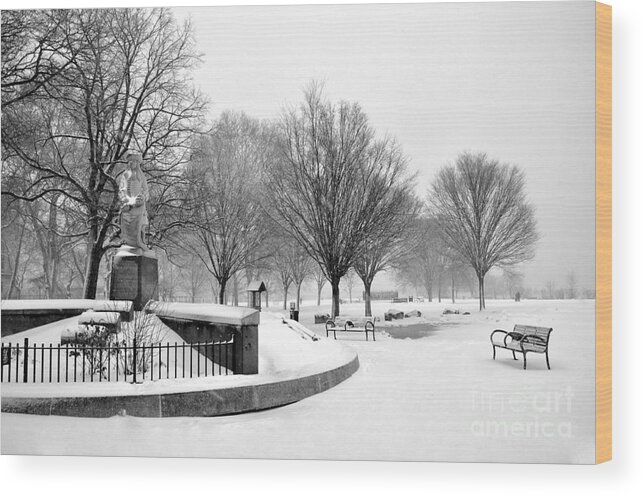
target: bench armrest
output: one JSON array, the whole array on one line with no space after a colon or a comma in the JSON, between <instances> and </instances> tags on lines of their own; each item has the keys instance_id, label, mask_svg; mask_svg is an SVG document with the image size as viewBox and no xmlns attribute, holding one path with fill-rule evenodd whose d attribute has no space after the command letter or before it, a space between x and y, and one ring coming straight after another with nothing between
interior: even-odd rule
<instances>
[{"instance_id":1,"label":"bench armrest","mask_svg":"<svg viewBox=\"0 0 643 496\"><path fill-rule=\"evenodd\" d=\"M508 332L502 329L496 329L491 333L490 338L491 342L494 343L494 342L493 338L496 333L502 333L506 336L504 337L505 341L508 334Z\"/></svg>"},{"instance_id":2,"label":"bench armrest","mask_svg":"<svg viewBox=\"0 0 643 496\"><path fill-rule=\"evenodd\" d=\"M330 324L330 327L334 328L335 326L335 324L333 320L327 320L327 321L325 325L326 330L328 330Z\"/></svg>"}]
</instances>

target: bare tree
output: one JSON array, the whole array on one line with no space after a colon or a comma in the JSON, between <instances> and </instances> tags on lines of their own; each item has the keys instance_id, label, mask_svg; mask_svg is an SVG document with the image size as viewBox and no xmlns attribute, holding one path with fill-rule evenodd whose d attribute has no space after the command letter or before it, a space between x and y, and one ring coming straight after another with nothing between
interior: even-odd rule
<instances>
[{"instance_id":1,"label":"bare tree","mask_svg":"<svg viewBox=\"0 0 643 496\"><path fill-rule=\"evenodd\" d=\"M281 286L283 297L283 309L287 310L288 291L293 281L291 269L289 263L289 256L290 246L288 240L281 238L273 246L274 251L270 258L272 265L272 271L276 276L278 282Z\"/></svg>"},{"instance_id":2,"label":"bare tree","mask_svg":"<svg viewBox=\"0 0 643 496\"><path fill-rule=\"evenodd\" d=\"M332 315L339 315L339 282L349 269L371 233L378 230L389 216L379 201L386 189L397 185L405 176L404 162L390 160L391 140L376 141L366 116L357 103L340 102L334 105L325 100L319 87L312 85L305 93L305 98L300 107L286 112L281 122L280 158L269 171L268 178L274 211L289 233L321 267L332 288Z\"/></svg>"},{"instance_id":3,"label":"bare tree","mask_svg":"<svg viewBox=\"0 0 643 496\"><path fill-rule=\"evenodd\" d=\"M6 108L41 92L46 85L54 82L56 77L64 71L74 59L74 51L69 49L64 28L69 21L68 17L73 15L73 11L62 11L55 14L45 10L3 10L1 15L2 19L1 35L2 45L2 107ZM61 57L61 52L68 56Z\"/></svg>"},{"instance_id":4,"label":"bare tree","mask_svg":"<svg viewBox=\"0 0 643 496\"><path fill-rule=\"evenodd\" d=\"M27 228L27 221L21 209L15 202L9 202L6 197L2 197L2 205L0 211L2 219L1 253L2 257L2 298L8 298L19 297L21 283L28 257L32 251L22 249L31 244L30 232ZM3 188L8 185L3 180Z\"/></svg>"},{"instance_id":5,"label":"bare tree","mask_svg":"<svg viewBox=\"0 0 643 496\"><path fill-rule=\"evenodd\" d=\"M550 299L554 299L556 295L556 282L553 280L549 280L546 284L546 293L548 298Z\"/></svg>"},{"instance_id":6,"label":"bare tree","mask_svg":"<svg viewBox=\"0 0 643 496\"><path fill-rule=\"evenodd\" d=\"M345 275L342 280L349 294L349 302L352 303L352 294L356 281L356 274L355 270L351 268Z\"/></svg>"},{"instance_id":7,"label":"bare tree","mask_svg":"<svg viewBox=\"0 0 643 496\"><path fill-rule=\"evenodd\" d=\"M576 275L575 271L572 270L567 273L566 278L566 284L567 288L566 294L566 298L573 299L577 298L578 292L578 287Z\"/></svg>"},{"instance_id":8,"label":"bare tree","mask_svg":"<svg viewBox=\"0 0 643 496\"><path fill-rule=\"evenodd\" d=\"M35 246L40 253L41 266L47 298L60 298L65 293L61 278L61 272L66 265L71 266L76 250L82 240L76 236L66 234L72 232L77 223L76 215L70 215L69 208L64 204L69 203L68 199L59 193L53 192L52 194L26 204L25 214L31 225L35 240ZM77 277L72 269L69 276L72 281ZM72 260L66 260L71 256Z\"/></svg>"},{"instance_id":9,"label":"bare tree","mask_svg":"<svg viewBox=\"0 0 643 496\"><path fill-rule=\"evenodd\" d=\"M429 302L433 302L434 289L439 282L439 276L446 269L445 250L436 218L426 217L421 217L413 224L407 237L408 248L396 267L403 279L415 285L421 285L425 290Z\"/></svg>"},{"instance_id":10,"label":"bare tree","mask_svg":"<svg viewBox=\"0 0 643 496\"><path fill-rule=\"evenodd\" d=\"M173 215L186 209L174 195L181 165L186 161L189 142L199 125L205 102L189 85L188 73L198 61L189 23L178 27L168 9L88 9L70 11L44 11L38 24L23 23L31 41L22 49L14 47L21 37L3 38L3 89L2 128L3 166L25 171L28 176L24 189L2 190L3 195L28 202L58 194L65 197L84 218L69 236L83 237L86 245L84 291L85 298L95 298L101 259L109 248L116 246L119 206L117 180L123 157L128 148L139 148L145 159L145 168L153 199L148 209L153 240L158 240L167 229L182 223ZM12 43L12 61L25 60L29 68L22 71L18 62L5 71L4 51L6 43ZM54 41L42 42L40 32L51 31ZM6 105L4 93L13 88L8 94L12 104Z\"/></svg>"},{"instance_id":11,"label":"bare tree","mask_svg":"<svg viewBox=\"0 0 643 496\"><path fill-rule=\"evenodd\" d=\"M532 258L537 237L534 209L528 202L524 190L524 175L517 166L502 165L498 161L489 159L485 154L462 153L456 160L455 166L445 166L440 170L433 185L430 201L434 208L444 239L448 246L472 266L478 279L480 310L485 309L484 277L491 268L511 266Z\"/></svg>"},{"instance_id":12,"label":"bare tree","mask_svg":"<svg viewBox=\"0 0 643 496\"><path fill-rule=\"evenodd\" d=\"M194 227L186 238L180 238L178 242L200 258L208 270L218 282L218 302L224 305L227 283L233 276L247 267L256 265L258 253L266 231L266 225L258 198L260 191L259 172L265 165L265 128L259 123L242 114L224 113L210 134L202 139L194 153L189 173L191 187L190 194L195 197L195 210L191 223Z\"/></svg>"},{"instance_id":13,"label":"bare tree","mask_svg":"<svg viewBox=\"0 0 643 496\"><path fill-rule=\"evenodd\" d=\"M365 316L372 316L371 295L371 288L373 280L378 273L385 270L390 267L395 263L399 261L407 247L403 244L402 239L397 240L384 233L381 239L375 236L371 238L358 255L354 264L355 271L362 281L364 286L364 308Z\"/></svg>"},{"instance_id":14,"label":"bare tree","mask_svg":"<svg viewBox=\"0 0 643 496\"><path fill-rule=\"evenodd\" d=\"M523 286L524 274L518 270L514 267L506 267L503 271L503 278L508 296L509 300L510 299L514 298L517 292L524 291Z\"/></svg>"},{"instance_id":15,"label":"bare tree","mask_svg":"<svg viewBox=\"0 0 643 496\"><path fill-rule=\"evenodd\" d=\"M181 277L179 273L180 269L172 260L168 254L160 253L158 259L158 264L159 276L158 283L159 301L172 301L176 296L176 290L179 286Z\"/></svg>"},{"instance_id":16,"label":"bare tree","mask_svg":"<svg viewBox=\"0 0 643 496\"><path fill-rule=\"evenodd\" d=\"M293 244L290 263L290 269L292 281L296 288L296 310L300 309L302 283L312 275L315 263L308 255L302 247Z\"/></svg>"},{"instance_id":17,"label":"bare tree","mask_svg":"<svg viewBox=\"0 0 643 496\"><path fill-rule=\"evenodd\" d=\"M455 304L458 288L458 284L464 279L466 279L466 274L468 266L459 260L455 254L449 253L445 256L448 261L446 272L450 281L451 302Z\"/></svg>"},{"instance_id":18,"label":"bare tree","mask_svg":"<svg viewBox=\"0 0 643 496\"><path fill-rule=\"evenodd\" d=\"M371 288L373 280L377 274L395 265L408 253L412 246L410 233L422 206L413 193L413 177L399 178L398 183L381 189L380 204L384 213L379 223L365 239L365 244L356 255L353 266L364 285L364 294L365 316L372 316L371 299ZM393 145L384 152L392 167L404 169L406 167L404 158L399 149ZM379 177L373 181L384 179Z\"/></svg>"},{"instance_id":19,"label":"bare tree","mask_svg":"<svg viewBox=\"0 0 643 496\"><path fill-rule=\"evenodd\" d=\"M317 306L320 306L321 302L321 293L323 288L327 281L327 279L323 271L319 265L315 263L315 266L313 272L313 276L315 280L317 291Z\"/></svg>"}]
</instances>

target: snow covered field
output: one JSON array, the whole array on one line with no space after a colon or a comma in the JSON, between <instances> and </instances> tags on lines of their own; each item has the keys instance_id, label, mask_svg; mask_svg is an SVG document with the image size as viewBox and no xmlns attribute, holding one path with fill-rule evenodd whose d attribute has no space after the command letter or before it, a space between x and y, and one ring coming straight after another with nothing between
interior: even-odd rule
<instances>
[{"instance_id":1,"label":"snow covered field","mask_svg":"<svg viewBox=\"0 0 643 496\"><path fill-rule=\"evenodd\" d=\"M286 407L229 417L149 419L126 417L88 419L2 414L2 453L43 454L226 457L238 458L287 458L588 463L594 462L594 300L541 301L488 301L487 311L478 313L476 300L454 305L444 302L406 304L374 303L374 313L381 317L387 308L419 309L424 315L413 323L432 323L431 331L419 339L396 339L378 331L376 342L366 341L361 333L341 335L342 343L358 353L361 367L353 377L330 390ZM528 370L522 371L522 361L513 361L509 352L501 349L494 363L488 334L495 328L510 328L516 323L550 326L554 328L550 343L551 372L547 370L543 355L528 355ZM314 312L328 311L328 306L302 308L299 321L322 336L324 326L311 324ZM342 315L361 315L363 303L342 305ZM469 311L472 315L441 315L445 308ZM270 338L265 334L259 337L264 342ZM386 332L394 334L396 328L390 327Z\"/></svg>"}]
</instances>

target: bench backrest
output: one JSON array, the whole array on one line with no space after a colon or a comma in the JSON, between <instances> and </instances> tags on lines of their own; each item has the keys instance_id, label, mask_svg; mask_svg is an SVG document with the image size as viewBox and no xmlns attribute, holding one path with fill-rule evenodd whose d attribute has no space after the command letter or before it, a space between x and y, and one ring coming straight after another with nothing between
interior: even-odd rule
<instances>
[{"instance_id":1,"label":"bench backrest","mask_svg":"<svg viewBox=\"0 0 643 496\"><path fill-rule=\"evenodd\" d=\"M517 325L514 326L514 331L523 335L532 335L538 337L535 339L531 339L527 338L523 343L526 348L530 348L534 351L543 351L547 348L550 335L553 330L553 328L524 325Z\"/></svg>"},{"instance_id":2,"label":"bench backrest","mask_svg":"<svg viewBox=\"0 0 643 496\"><path fill-rule=\"evenodd\" d=\"M335 327L343 327L347 321L351 321L354 327L364 327L368 323L374 326L374 322L373 319L362 317L337 317L334 319L329 320L334 323Z\"/></svg>"}]
</instances>

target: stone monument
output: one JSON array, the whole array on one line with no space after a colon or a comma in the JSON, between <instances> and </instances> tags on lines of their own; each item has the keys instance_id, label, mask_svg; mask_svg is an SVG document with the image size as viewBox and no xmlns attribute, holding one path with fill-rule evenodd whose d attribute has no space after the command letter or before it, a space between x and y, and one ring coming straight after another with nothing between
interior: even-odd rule
<instances>
[{"instance_id":1,"label":"stone monument","mask_svg":"<svg viewBox=\"0 0 643 496\"><path fill-rule=\"evenodd\" d=\"M146 243L146 232L148 221L146 203L149 199L148 185L144 174L141 168L142 158L141 154L131 151L124 156L127 162L126 170L122 173L119 183L119 198L121 202L120 223L122 244L113 258L110 285L110 300L128 300L133 301L134 310L141 310L149 300L158 298L158 262L156 256Z\"/></svg>"}]
</instances>

